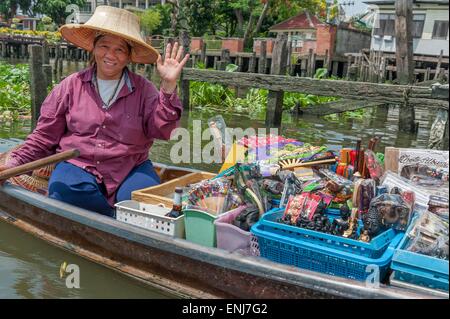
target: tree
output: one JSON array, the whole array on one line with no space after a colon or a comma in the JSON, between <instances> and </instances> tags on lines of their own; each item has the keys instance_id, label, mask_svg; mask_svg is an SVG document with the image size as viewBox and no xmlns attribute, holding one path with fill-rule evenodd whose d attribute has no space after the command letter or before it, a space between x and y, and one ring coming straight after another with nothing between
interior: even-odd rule
<instances>
[{"instance_id":1,"label":"tree","mask_svg":"<svg viewBox=\"0 0 450 319\"><path fill-rule=\"evenodd\" d=\"M162 20L160 12L156 9L148 9L138 16L140 16L140 23L141 27L146 34L149 35L153 33L161 24L161 20Z\"/></svg>"},{"instance_id":2,"label":"tree","mask_svg":"<svg viewBox=\"0 0 450 319\"><path fill-rule=\"evenodd\" d=\"M31 6L31 0L4 0L0 1L0 14L4 16L7 20L15 16L17 12L18 7L20 7L21 8L23 12L27 12Z\"/></svg>"},{"instance_id":3,"label":"tree","mask_svg":"<svg viewBox=\"0 0 450 319\"><path fill-rule=\"evenodd\" d=\"M185 10L190 14L186 14L186 18L189 32L192 36L203 36L207 31L211 23L211 20L214 14L213 5L213 1L209 0L185 0L183 4L187 8L189 8L189 11Z\"/></svg>"},{"instance_id":4,"label":"tree","mask_svg":"<svg viewBox=\"0 0 450 319\"><path fill-rule=\"evenodd\" d=\"M170 31L171 25L171 5L167 4L164 5L158 4L154 7L159 13L161 18L161 22L159 26L153 31L153 34L166 35L168 35Z\"/></svg>"},{"instance_id":5,"label":"tree","mask_svg":"<svg viewBox=\"0 0 450 319\"><path fill-rule=\"evenodd\" d=\"M84 6L86 1L84 0L37 0L33 8L33 12L38 12L46 15L50 17L59 25L65 24L66 17L71 13L66 11L66 7L71 4L78 5L80 7Z\"/></svg>"}]
</instances>

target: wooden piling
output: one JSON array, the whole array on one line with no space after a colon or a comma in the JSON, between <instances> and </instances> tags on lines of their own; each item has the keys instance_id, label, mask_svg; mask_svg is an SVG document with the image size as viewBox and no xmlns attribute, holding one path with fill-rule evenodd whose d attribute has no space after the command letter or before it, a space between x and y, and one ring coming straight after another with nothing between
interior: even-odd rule
<instances>
[{"instance_id":1,"label":"wooden piling","mask_svg":"<svg viewBox=\"0 0 450 319\"><path fill-rule=\"evenodd\" d=\"M266 127L280 127L281 125L284 91L277 91L269 90L268 94L267 103L266 119L265 120ZM287 35L283 34L278 34L275 43L272 55L271 74L278 75L285 75L287 66L286 64L288 51L287 46Z\"/></svg>"},{"instance_id":2,"label":"wooden piling","mask_svg":"<svg viewBox=\"0 0 450 319\"><path fill-rule=\"evenodd\" d=\"M288 49L287 56L287 75L293 75L293 71L292 64L293 66L292 55L292 42L290 41L288 41L287 46L287 51Z\"/></svg>"},{"instance_id":3,"label":"wooden piling","mask_svg":"<svg viewBox=\"0 0 450 319\"><path fill-rule=\"evenodd\" d=\"M204 64L206 69L207 66L207 56L206 54L207 46L206 42L203 42L200 55L200 62Z\"/></svg>"},{"instance_id":4,"label":"wooden piling","mask_svg":"<svg viewBox=\"0 0 450 319\"><path fill-rule=\"evenodd\" d=\"M33 129L36 127L37 121L40 115L40 108L47 95L47 87L46 89L47 82L42 80L45 76L42 66L43 64L43 50L42 46L38 45L30 45L30 84L31 102L32 116L31 125Z\"/></svg>"},{"instance_id":5,"label":"wooden piling","mask_svg":"<svg viewBox=\"0 0 450 319\"><path fill-rule=\"evenodd\" d=\"M47 41L43 41L42 48L43 60L43 64L49 64L49 49Z\"/></svg>"},{"instance_id":6,"label":"wooden piling","mask_svg":"<svg viewBox=\"0 0 450 319\"><path fill-rule=\"evenodd\" d=\"M63 75L63 60L61 56L58 61L57 76L57 81L61 82Z\"/></svg>"},{"instance_id":7,"label":"wooden piling","mask_svg":"<svg viewBox=\"0 0 450 319\"><path fill-rule=\"evenodd\" d=\"M180 81L180 96L182 105L185 110L189 110L190 108L190 81L185 79L184 78L182 73ZM179 41L180 41L180 45L183 46L185 54L190 53L190 39L187 31L185 30L184 30L180 32ZM192 67L192 65L188 65L188 63L187 62L186 67Z\"/></svg>"},{"instance_id":8,"label":"wooden piling","mask_svg":"<svg viewBox=\"0 0 450 319\"><path fill-rule=\"evenodd\" d=\"M381 60L381 68L379 80L379 83L384 83L386 80L386 66L387 62L385 57L383 56Z\"/></svg>"},{"instance_id":9,"label":"wooden piling","mask_svg":"<svg viewBox=\"0 0 450 319\"><path fill-rule=\"evenodd\" d=\"M51 87L52 83L52 68L50 64L43 64L42 67L46 84L46 92L48 88Z\"/></svg>"},{"instance_id":10,"label":"wooden piling","mask_svg":"<svg viewBox=\"0 0 450 319\"><path fill-rule=\"evenodd\" d=\"M438 60L437 66L436 67L436 71L433 79L435 80L439 80L440 79L441 67L443 55L444 50L441 50L440 53Z\"/></svg>"},{"instance_id":11,"label":"wooden piling","mask_svg":"<svg viewBox=\"0 0 450 319\"><path fill-rule=\"evenodd\" d=\"M306 77L308 74L308 60L306 59L301 59L300 64L300 76L302 77Z\"/></svg>"},{"instance_id":12,"label":"wooden piling","mask_svg":"<svg viewBox=\"0 0 450 319\"><path fill-rule=\"evenodd\" d=\"M339 61L338 63L338 61L334 61L332 64L332 75L334 76L338 76Z\"/></svg>"},{"instance_id":13,"label":"wooden piling","mask_svg":"<svg viewBox=\"0 0 450 319\"><path fill-rule=\"evenodd\" d=\"M413 6L413 0L397 0L395 3L396 17L395 24L396 46L396 65L397 79L400 84L412 84L414 80L413 41L412 34L412 26L413 14L412 10ZM414 108L409 106L407 98L405 98L405 103L400 107L399 120L399 130L407 132L415 132L415 119Z\"/></svg>"},{"instance_id":14,"label":"wooden piling","mask_svg":"<svg viewBox=\"0 0 450 319\"><path fill-rule=\"evenodd\" d=\"M266 73L267 55L267 42L265 41L261 41L260 46L260 52L258 66L258 73L264 74Z\"/></svg>"},{"instance_id":15,"label":"wooden piling","mask_svg":"<svg viewBox=\"0 0 450 319\"><path fill-rule=\"evenodd\" d=\"M256 53L254 52L252 52L252 54L250 58L249 59L249 63L248 72L251 73L256 73Z\"/></svg>"}]
</instances>

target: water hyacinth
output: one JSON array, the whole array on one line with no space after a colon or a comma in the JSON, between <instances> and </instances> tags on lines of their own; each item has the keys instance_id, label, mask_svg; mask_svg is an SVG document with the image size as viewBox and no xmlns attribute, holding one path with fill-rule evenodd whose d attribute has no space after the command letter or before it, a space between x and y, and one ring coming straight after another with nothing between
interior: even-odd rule
<instances>
[{"instance_id":1,"label":"water hyacinth","mask_svg":"<svg viewBox=\"0 0 450 319\"><path fill-rule=\"evenodd\" d=\"M24 64L12 65L0 62L0 121L4 121L9 122L18 120L20 116L29 116L31 113L31 100L29 80L29 72L28 65Z\"/></svg>"}]
</instances>

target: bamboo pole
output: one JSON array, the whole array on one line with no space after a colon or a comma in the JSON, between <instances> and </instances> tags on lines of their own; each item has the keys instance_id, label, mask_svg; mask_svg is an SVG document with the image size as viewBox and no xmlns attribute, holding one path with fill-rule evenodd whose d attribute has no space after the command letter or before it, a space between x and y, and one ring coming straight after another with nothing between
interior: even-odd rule
<instances>
[{"instance_id":1,"label":"bamboo pole","mask_svg":"<svg viewBox=\"0 0 450 319\"><path fill-rule=\"evenodd\" d=\"M0 181L2 181L12 177L30 172L34 170L66 160L77 157L81 154L77 149L73 149L56 154L28 163L4 170L4 171L0 172Z\"/></svg>"}]
</instances>

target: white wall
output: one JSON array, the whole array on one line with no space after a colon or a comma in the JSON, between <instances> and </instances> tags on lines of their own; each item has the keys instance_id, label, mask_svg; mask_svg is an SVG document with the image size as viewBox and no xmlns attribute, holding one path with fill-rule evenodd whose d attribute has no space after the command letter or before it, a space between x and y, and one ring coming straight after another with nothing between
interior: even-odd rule
<instances>
[{"instance_id":1,"label":"white wall","mask_svg":"<svg viewBox=\"0 0 450 319\"><path fill-rule=\"evenodd\" d=\"M434 21L439 20L449 21L449 10L442 7L438 8L437 6L429 5L421 5L421 7L415 7L413 11L414 14L426 14L424 27L421 39L415 38L413 40L414 53L424 55L439 55L442 49L445 56L449 56L449 34L447 34L447 39L445 40L432 39L432 35L434 26ZM389 52L395 52L395 37L379 37L372 35L371 45L371 49ZM391 6L379 6L379 12L382 13L395 14L395 9Z\"/></svg>"}]
</instances>

